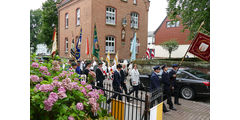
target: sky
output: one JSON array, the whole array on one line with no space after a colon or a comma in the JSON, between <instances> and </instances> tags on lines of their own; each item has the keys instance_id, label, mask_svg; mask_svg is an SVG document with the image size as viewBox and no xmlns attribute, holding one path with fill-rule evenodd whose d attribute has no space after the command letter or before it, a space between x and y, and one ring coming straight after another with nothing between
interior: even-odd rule
<instances>
[{"instance_id":1,"label":"sky","mask_svg":"<svg viewBox=\"0 0 240 120\"><path fill-rule=\"evenodd\" d=\"M167 13L166 14L166 9L168 5L167 0L150 0L150 6L148 16L148 31L155 31L164 19L166 17ZM29 8L33 9L37 9L41 7L42 6L42 2L47 1L45 0L31 0L31 7Z\"/></svg>"}]
</instances>

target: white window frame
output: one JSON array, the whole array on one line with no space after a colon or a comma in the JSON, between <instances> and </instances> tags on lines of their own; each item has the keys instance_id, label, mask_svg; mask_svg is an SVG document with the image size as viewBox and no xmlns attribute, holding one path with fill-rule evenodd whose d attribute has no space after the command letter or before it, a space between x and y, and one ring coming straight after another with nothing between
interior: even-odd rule
<instances>
[{"instance_id":1,"label":"white window frame","mask_svg":"<svg viewBox=\"0 0 240 120\"><path fill-rule=\"evenodd\" d=\"M65 46L66 44L65 49L66 54L68 51L68 38L65 38Z\"/></svg>"},{"instance_id":2,"label":"white window frame","mask_svg":"<svg viewBox=\"0 0 240 120\"><path fill-rule=\"evenodd\" d=\"M132 28L138 29L138 23L139 17L138 19L139 15L139 14L135 12L132 12L131 15L131 28Z\"/></svg>"},{"instance_id":3,"label":"white window frame","mask_svg":"<svg viewBox=\"0 0 240 120\"><path fill-rule=\"evenodd\" d=\"M179 27L180 23L180 21L175 22L175 20L172 25L171 22L172 21L169 21L166 23L167 27L168 28L175 27Z\"/></svg>"},{"instance_id":4,"label":"white window frame","mask_svg":"<svg viewBox=\"0 0 240 120\"><path fill-rule=\"evenodd\" d=\"M115 44L116 46L115 41L116 41L114 36L106 36L105 41L106 39L105 44L106 42L105 47L105 53L109 53L107 52L111 53L115 53Z\"/></svg>"},{"instance_id":5,"label":"white window frame","mask_svg":"<svg viewBox=\"0 0 240 120\"><path fill-rule=\"evenodd\" d=\"M68 28L69 24L68 25L69 21L68 13L66 13L65 16L65 28Z\"/></svg>"},{"instance_id":6,"label":"white window frame","mask_svg":"<svg viewBox=\"0 0 240 120\"><path fill-rule=\"evenodd\" d=\"M77 23L76 23L78 27L80 24L80 8L78 8L76 12L77 19Z\"/></svg>"},{"instance_id":7,"label":"white window frame","mask_svg":"<svg viewBox=\"0 0 240 120\"><path fill-rule=\"evenodd\" d=\"M106 7L106 24L115 25L116 23L116 9L112 7Z\"/></svg>"},{"instance_id":8,"label":"white window frame","mask_svg":"<svg viewBox=\"0 0 240 120\"><path fill-rule=\"evenodd\" d=\"M137 4L137 0L133 0L133 4L137 5L135 4Z\"/></svg>"}]
</instances>

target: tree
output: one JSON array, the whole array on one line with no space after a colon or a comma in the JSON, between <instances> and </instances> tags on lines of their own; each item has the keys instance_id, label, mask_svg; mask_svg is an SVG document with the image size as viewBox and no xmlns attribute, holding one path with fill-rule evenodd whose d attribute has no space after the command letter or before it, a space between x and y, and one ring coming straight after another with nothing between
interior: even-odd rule
<instances>
[{"instance_id":1,"label":"tree","mask_svg":"<svg viewBox=\"0 0 240 120\"><path fill-rule=\"evenodd\" d=\"M42 10L40 9L36 9L38 10L30 10L30 47L34 48L33 49L32 53L33 52L37 51L36 50L36 47L39 42L39 38L38 40L37 35L39 34L41 25L40 19L41 19Z\"/></svg>"},{"instance_id":2,"label":"tree","mask_svg":"<svg viewBox=\"0 0 240 120\"><path fill-rule=\"evenodd\" d=\"M169 58L171 58L171 54L173 50L174 52L179 46L178 42L177 41L173 39L174 40L170 40L165 42L161 44L160 44L163 48L169 52Z\"/></svg>"},{"instance_id":3,"label":"tree","mask_svg":"<svg viewBox=\"0 0 240 120\"><path fill-rule=\"evenodd\" d=\"M202 28L205 28L200 31L202 32L209 35L210 33L210 0L166 0L168 1L168 5L167 12L169 18L175 20L173 21L177 21L181 18L182 23L181 23L184 27L183 32L185 29L189 29L190 32L189 39L191 39L193 38L202 22L204 21L204 26L203 24ZM179 15L180 17L180 18L178 17ZM209 31L209 32L205 32L208 31Z\"/></svg>"},{"instance_id":4,"label":"tree","mask_svg":"<svg viewBox=\"0 0 240 120\"><path fill-rule=\"evenodd\" d=\"M50 50L52 46L52 42L53 42L52 40L54 28L55 26L57 30L58 24L58 15L56 4L55 0L48 0L42 4L42 14L41 23L42 23L41 27L40 34L38 34L38 38L40 39L40 42L46 44L49 50Z\"/></svg>"}]
</instances>

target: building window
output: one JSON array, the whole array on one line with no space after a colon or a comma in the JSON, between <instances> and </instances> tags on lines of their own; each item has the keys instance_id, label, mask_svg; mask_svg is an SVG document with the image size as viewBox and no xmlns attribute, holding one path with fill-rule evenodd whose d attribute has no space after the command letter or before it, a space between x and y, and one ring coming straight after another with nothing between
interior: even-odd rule
<instances>
[{"instance_id":1,"label":"building window","mask_svg":"<svg viewBox=\"0 0 240 120\"><path fill-rule=\"evenodd\" d=\"M108 53L108 52L111 53L115 53L115 37L113 36L107 36L106 39L106 47L105 52Z\"/></svg>"},{"instance_id":2,"label":"building window","mask_svg":"<svg viewBox=\"0 0 240 120\"><path fill-rule=\"evenodd\" d=\"M68 38L65 38L65 51L67 54L68 50Z\"/></svg>"},{"instance_id":3,"label":"building window","mask_svg":"<svg viewBox=\"0 0 240 120\"><path fill-rule=\"evenodd\" d=\"M180 23L180 21L175 22L174 20L171 24L171 21L168 21L167 24L167 28L174 27L179 27Z\"/></svg>"},{"instance_id":4,"label":"building window","mask_svg":"<svg viewBox=\"0 0 240 120\"><path fill-rule=\"evenodd\" d=\"M109 7L107 7L106 10L106 24L108 24L115 25L116 17L115 18L116 12L115 8Z\"/></svg>"},{"instance_id":5,"label":"building window","mask_svg":"<svg viewBox=\"0 0 240 120\"><path fill-rule=\"evenodd\" d=\"M120 0L126 2L128 1L126 0Z\"/></svg>"},{"instance_id":6,"label":"building window","mask_svg":"<svg viewBox=\"0 0 240 120\"><path fill-rule=\"evenodd\" d=\"M139 17L138 13L132 12L131 15L131 28L133 28L137 29L138 27L138 15Z\"/></svg>"},{"instance_id":7,"label":"building window","mask_svg":"<svg viewBox=\"0 0 240 120\"><path fill-rule=\"evenodd\" d=\"M69 21L68 17L68 13L66 13L65 16L65 28L68 28L68 21Z\"/></svg>"},{"instance_id":8,"label":"building window","mask_svg":"<svg viewBox=\"0 0 240 120\"><path fill-rule=\"evenodd\" d=\"M137 4L137 0L133 0L133 4Z\"/></svg>"},{"instance_id":9,"label":"building window","mask_svg":"<svg viewBox=\"0 0 240 120\"><path fill-rule=\"evenodd\" d=\"M76 11L77 20L76 23L78 27L80 24L80 11L79 7Z\"/></svg>"}]
</instances>

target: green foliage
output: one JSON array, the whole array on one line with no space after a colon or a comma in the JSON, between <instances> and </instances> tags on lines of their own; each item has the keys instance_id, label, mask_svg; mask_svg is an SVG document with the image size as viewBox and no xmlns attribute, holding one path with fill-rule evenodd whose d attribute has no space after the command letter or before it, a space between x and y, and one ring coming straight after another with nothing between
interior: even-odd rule
<instances>
[{"instance_id":1,"label":"green foliage","mask_svg":"<svg viewBox=\"0 0 240 120\"><path fill-rule=\"evenodd\" d=\"M166 0L168 1L168 5L167 12L169 18L175 20L175 21L179 20L179 17L177 16L181 16L181 19L182 23L181 23L184 27L183 32L185 29L189 29L190 31L189 39L192 39L196 33L202 22L204 21L204 25L202 27L208 31L210 32L210 0ZM202 32L209 35L210 33L207 32L202 29L201 28L201 32Z\"/></svg>"},{"instance_id":2,"label":"green foliage","mask_svg":"<svg viewBox=\"0 0 240 120\"><path fill-rule=\"evenodd\" d=\"M161 44L161 46L169 52L169 58L171 58L171 54L173 50L174 52L179 46L178 42L175 40L169 40L171 41L167 41Z\"/></svg>"},{"instance_id":3,"label":"green foliage","mask_svg":"<svg viewBox=\"0 0 240 120\"><path fill-rule=\"evenodd\" d=\"M37 37L38 33L39 35L41 24L40 20L42 15L42 10L40 9L36 9L38 10L30 10L30 47L33 47L33 51L31 52L35 52L36 51L36 47L39 42L39 39Z\"/></svg>"},{"instance_id":4,"label":"green foliage","mask_svg":"<svg viewBox=\"0 0 240 120\"><path fill-rule=\"evenodd\" d=\"M52 41L54 28L55 26L57 30L58 24L58 14L56 6L56 4L55 0L48 0L42 4L42 16L41 21L42 25L41 26L41 30L39 34L38 33L38 37L41 43L43 43L47 45L48 49L51 49L52 45Z\"/></svg>"}]
</instances>

